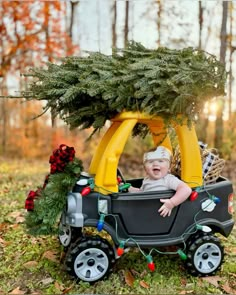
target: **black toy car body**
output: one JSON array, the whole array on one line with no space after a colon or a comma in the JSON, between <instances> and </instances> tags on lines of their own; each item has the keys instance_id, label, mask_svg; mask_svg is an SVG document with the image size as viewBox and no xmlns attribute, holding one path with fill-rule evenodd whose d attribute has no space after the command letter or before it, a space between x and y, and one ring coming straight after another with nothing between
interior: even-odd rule
<instances>
[{"instance_id":1,"label":"black toy car body","mask_svg":"<svg viewBox=\"0 0 236 295\"><path fill-rule=\"evenodd\" d=\"M204 185L202 175L202 165L198 142L194 127L189 128L186 124L172 126L177 132L181 156L181 179L190 185L193 191L192 195L184 202L172 210L171 216L163 218L159 215L158 210L161 205L160 199L169 198L173 195L174 191L128 193L128 186L140 187L143 179L124 179L118 167L119 158L130 133L136 123L146 124L153 136L155 146L160 142L168 148L172 148L165 126L161 118L147 116L137 113L123 113L116 117L100 143L94 156L88 173L82 173L72 191L68 193L67 206L61 217L59 239L67 251L65 263L69 272L76 277L86 282L94 282L103 278L111 271L117 257L121 256L128 247L137 247L144 249L149 249L146 258L151 272L155 267L152 258L152 254L159 251L160 247L175 245L177 249L175 253L182 258L191 274L204 276L214 274L221 266L225 254L219 238L214 234L219 233L226 237L231 233L234 223L232 214L233 200L233 192L232 183L226 178L219 176L214 184ZM82 232L85 227L94 227L95 234L87 235ZM99 234L103 229L112 237L109 241Z\"/></svg>"}]
</instances>

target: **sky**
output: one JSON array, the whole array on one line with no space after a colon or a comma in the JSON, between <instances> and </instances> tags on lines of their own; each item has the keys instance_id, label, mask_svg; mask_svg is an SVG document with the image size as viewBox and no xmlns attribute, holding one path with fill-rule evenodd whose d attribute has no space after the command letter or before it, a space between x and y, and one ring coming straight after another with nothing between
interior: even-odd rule
<instances>
[{"instance_id":1,"label":"sky","mask_svg":"<svg viewBox=\"0 0 236 295\"><path fill-rule=\"evenodd\" d=\"M94 0L92 1L81 1L77 8L77 18L73 34L75 41L79 43L81 50L96 51L100 51L106 54L111 54L111 14L113 1L107 0ZM192 46L196 47L198 44L198 1L191 0L179 1L170 0L168 1L163 1L163 5L166 17L161 20L162 32L161 38L163 46L172 46L170 40L176 40L180 38L185 40L185 46ZM130 21L129 26L130 30L128 38L135 41L140 42L145 46L149 48L155 48L157 43L157 29L156 20L157 4L151 0L134 0L130 2ZM205 23L212 23L212 26L216 32L212 31L212 35L216 34L220 25L219 14L221 14L221 1L209 0L201 3L210 9L211 15L205 15ZM125 1L121 0L117 2L117 22L118 46L123 47L123 35L125 8ZM211 38L206 43L206 35L207 31L204 30L203 44L213 52L210 53L215 53L219 45L212 41ZM175 16L170 12L174 9Z\"/></svg>"}]
</instances>

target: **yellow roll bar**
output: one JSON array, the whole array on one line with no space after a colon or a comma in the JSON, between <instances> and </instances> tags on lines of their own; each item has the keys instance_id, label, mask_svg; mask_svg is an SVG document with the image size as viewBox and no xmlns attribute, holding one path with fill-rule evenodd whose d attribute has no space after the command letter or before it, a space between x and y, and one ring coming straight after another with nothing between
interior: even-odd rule
<instances>
[{"instance_id":1,"label":"yellow roll bar","mask_svg":"<svg viewBox=\"0 0 236 295\"><path fill-rule=\"evenodd\" d=\"M164 123L162 117L148 115L137 112L124 112L112 119L111 125L101 140L90 164L89 173L95 176L95 190L107 195L111 192L118 192L117 173L118 164L120 156L131 133L135 125L138 123L146 124L151 132L155 146L161 144L172 150L171 143ZM179 141L181 161L181 179L187 183L191 187L202 185L202 162L197 138L194 126L190 129L186 124L174 126Z\"/></svg>"}]
</instances>

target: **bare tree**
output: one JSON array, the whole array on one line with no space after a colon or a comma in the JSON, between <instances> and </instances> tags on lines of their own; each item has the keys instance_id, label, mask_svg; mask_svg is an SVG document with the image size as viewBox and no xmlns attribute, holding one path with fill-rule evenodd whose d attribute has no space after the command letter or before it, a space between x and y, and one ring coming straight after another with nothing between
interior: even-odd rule
<instances>
[{"instance_id":1,"label":"bare tree","mask_svg":"<svg viewBox=\"0 0 236 295\"><path fill-rule=\"evenodd\" d=\"M79 2L80 1L72 0L70 2L70 11L71 13L69 21L69 31L68 33L71 38L72 39L73 39L72 36L73 38L72 34L73 30L73 26L75 18L75 14L76 8Z\"/></svg>"},{"instance_id":2,"label":"bare tree","mask_svg":"<svg viewBox=\"0 0 236 295\"><path fill-rule=\"evenodd\" d=\"M199 3L199 13L198 17L199 21L199 44L198 46L200 50L202 47L202 36L203 20L203 10L202 3L201 1L197 2Z\"/></svg>"},{"instance_id":3,"label":"bare tree","mask_svg":"<svg viewBox=\"0 0 236 295\"><path fill-rule=\"evenodd\" d=\"M158 48L161 44L161 19L162 9L162 5L160 0L157 0L158 7L157 16L157 31L158 35L157 44Z\"/></svg>"},{"instance_id":4,"label":"bare tree","mask_svg":"<svg viewBox=\"0 0 236 295\"><path fill-rule=\"evenodd\" d=\"M229 10L230 16L230 24L229 41L229 49L230 53L229 60L229 97L229 111L228 113L229 117L229 121L231 120L232 110L232 88L233 76L232 72L233 54L235 49L236 48L232 46L233 30L233 8L233 2L230 2Z\"/></svg>"},{"instance_id":5,"label":"bare tree","mask_svg":"<svg viewBox=\"0 0 236 295\"><path fill-rule=\"evenodd\" d=\"M112 28L112 47L115 48L117 43L116 25L117 19L117 3L118 2L114 1L113 10Z\"/></svg>"},{"instance_id":6,"label":"bare tree","mask_svg":"<svg viewBox=\"0 0 236 295\"><path fill-rule=\"evenodd\" d=\"M227 25L228 5L228 1L223 1L222 4L223 5L222 16L221 30L220 37L221 42L220 51L220 60L225 66L225 61L227 45ZM215 147L220 150L222 146L223 138L223 118L224 102L222 98L218 100L218 107L216 117L216 122L215 129L216 127L215 134Z\"/></svg>"},{"instance_id":7,"label":"bare tree","mask_svg":"<svg viewBox=\"0 0 236 295\"><path fill-rule=\"evenodd\" d=\"M129 1L126 1L125 4L125 19L124 34L124 47L126 47L128 42L129 25Z\"/></svg>"}]
</instances>

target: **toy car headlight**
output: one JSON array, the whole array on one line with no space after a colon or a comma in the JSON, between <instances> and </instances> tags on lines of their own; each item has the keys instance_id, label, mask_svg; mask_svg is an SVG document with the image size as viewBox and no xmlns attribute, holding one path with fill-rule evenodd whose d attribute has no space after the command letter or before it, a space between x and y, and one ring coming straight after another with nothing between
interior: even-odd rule
<instances>
[{"instance_id":1,"label":"toy car headlight","mask_svg":"<svg viewBox=\"0 0 236 295\"><path fill-rule=\"evenodd\" d=\"M67 213L75 213L76 211L76 199L74 195L73 194L69 194L68 198L67 199Z\"/></svg>"}]
</instances>

